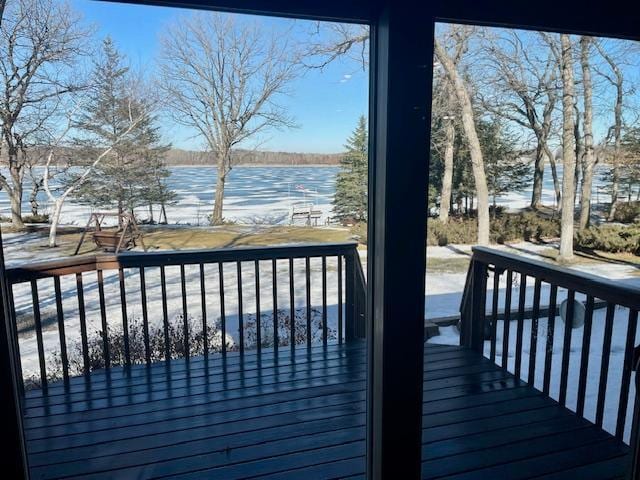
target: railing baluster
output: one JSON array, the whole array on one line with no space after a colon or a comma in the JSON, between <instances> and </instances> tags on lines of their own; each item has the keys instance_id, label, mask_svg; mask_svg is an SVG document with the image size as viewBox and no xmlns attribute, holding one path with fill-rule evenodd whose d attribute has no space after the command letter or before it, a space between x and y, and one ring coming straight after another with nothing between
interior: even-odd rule
<instances>
[{"instance_id":1,"label":"railing baluster","mask_svg":"<svg viewBox=\"0 0 640 480\"><path fill-rule=\"evenodd\" d=\"M187 298L186 285L185 270L185 266L182 262L180 265L181 297L182 297L182 309L183 325L184 347L184 356L187 361L190 357L189 332L189 324L188 313Z\"/></svg>"},{"instance_id":2,"label":"railing baluster","mask_svg":"<svg viewBox=\"0 0 640 480\"><path fill-rule=\"evenodd\" d=\"M277 354L279 345L278 318L278 311L277 288L277 262L275 258L272 261L272 284L273 306L273 344L274 351L277 358Z\"/></svg>"},{"instance_id":3,"label":"railing baluster","mask_svg":"<svg viewBox=\"0 0 640 480\"><path fill-rule=\"evenodd\" d=\"M528 375L528 383L533 386L535 383L535 378L536 358L538 342L538 328L540 308L541 284L541 280L536 277L534 285L533 307L532 316L532 323L530 341L530 353Z\"/></svg>"},{"instance_id":4,"label":"railing baluster","mask_svg":"<svg viewBox=\"0 0 640 480\"><path fill-rule=\"evenodd\" d=\"M490 360L494 363L496 358L497 336L497 323L498 317L499 295L499 286L501 271L495 266L494 271L492 301L492 313L491 328L490 351Z\"/></svg>"},{"instance_id":5,"label":"railing baluster","mask_svg":"<svg viewBox=\"0 0 640 480\"><path fill-rule=\"evenodd\" d=\"M128 367L131 364L130 359L130 348L128 320L127 308L126 303L126 291L124 275L123 268L118 268L120 294L122 317L123 331L124 347L125 363Z\"/></svg>"},{"instance_id":6,"label":"railing baluster","mask_svg":"<svg viewBox=\"0 0 640 480\"><path fill-rule=\"evenodd\" d=\"M292 349L295 348L296 342L296 310L295 303L294 280L294 262L292 256L289 259L289 290L290 312L290 345Z\"/></svg>"},{"instance_id":7,"label":"railing baluster","mask_svg":"<svg viewBox=\"0 0 640 480\"><path fill-rule=\"evenodd\" d=\"M323 345L327 346L328 340L327 310L327 275L326 260L326 256L322 256L322 324L323 328L322 333L323 337Z\"/></svg>"},{"instance_id":8,"label":"railing baluster","mask_svg":"<svg viewBox=\"0 0 640 480\"><path fill-rule=\"evenodd\" d=\"M575 291L569 290L567 298L567 306L564 327L564 336L562 357L560 385L559 399L559 403L564 406L566 405L567 386L571 344L571 340L573 328L574 307L575 297Z\"/></svg>"},{"instance_id":9,"label":"railing baluster","mask_svg":"<svg viewBox=\"0 0 640 480\"><path fill-rule=\"evenodd\" d=\"M543 391L545 395L549 395L550 383L554 338L556 309L557 295L557 285L551 285L550 292L550 296L548 316L547 333L545 352L545 357L543 387Z\"/></svg>"},{"instance_id":10,"label":"railing baluster","mask_svg":"<svg viewBox=\"0 0 640 480\"><path fill-rule=\"evenodd\" d=\"M615 435L618 439L622 440L624 435L625 424L629 395L633 358L638 317L638 311L634 310L629 311L627 332L625 346L624 362L621 383L621 387L618 412Z\"/></svg>"},{"instance_id":11,"label":"railing baluster","mask_svg":"<svg viewBox=\"0 0 640 480\"><path fill-rule=\"evenodd\" d=\"M242 276L242 266L241 262L237 262L237 276L238 298L238 322L239 342L239 346L241 355L244 354L244 328L243 309Z\"/></svg>"},{"instance_id":12,"label":"railing baluster","mask_svg":"<svg viewBox=\"0 0 640 480\"><path fill-rule=\"evenodd\" d=\"M62 297L60 281L60 276L53 276L56 305L56 312L60 345L60 356L62 364L64 382L68 384L69 378L69 367L67 351L63 309L62 302Z\"/></svg>"},{"instance_id":13,"label":"railing baluster","mask_svg":"<svg viewBox=\"0 0 640 480\"><path fill-rule=\"evenodd\" d=\"M594 304L594 297L588 295L586 303L585 318L583 330L579 379L577 399L577 405L576 412L579 416L583 416L586 392L589 357L591 338Z\"/></svg>"},{"instance_id":14,"label":"railing baluster","mask_svg":"<svg viewBox=\"0 0 640 480\"><path fill-rule=\"evenodd\" d=\"M110 353L107 318L106 313L106 307L104 287L104 278L102 269L98 269L97 272L98 287L99 293L99 301L103 342L103 351L105 366L105 368L110 368Z\"/></svg>"},{"instance_id":15,"label":"railing baluster","mask_svg":"<svg viewBox=\"0 0 640 480\"><path fill-rule=\"evenodd\" d=\"M226 323L225 304L224 281L224 267L222 262L218 262L219 290L220 299L221 327L221 350L223 357L226 356L227 347L226 344Z\"/></svg>"},{"instance_id":16,"label":"railing baluster","mask_svg":"<svg viewBox=\"0 0 640 480\"><path fill-rule=\"evenodd\" d=\"M145 352L145 361L148 366L151 362L151 354L150 347L149 330L148 315L147 298L146 289L145 268L140 266L139 272L141 295L141 303L143 322L143 337Z\"/></svg>"},{"instance_id":17,"label":"railing baluster","mask_svg":"<svg viewBox=\"0 0 640 480\"><path fill-rule=\"evenodd\" d=\"M76 287L78 302L79 319L80 323L81 337L81 346L82 350L84 374L87 375L90 373L90 363L88 349L88 343L86 319L86 315L83 282L82 273L76 273Z\"/></svg>"},{"instance_id":18,"label":"railing baluster","mask_svg":"<svg viewBox=\"0 0 640 480\"><path fill-rule=\"evenodd\" d=\"M502 356L501 360L502 368L507 369L508 367L508 357L510 334L510 316L512 292L513 271L508 269L507 273L504 318Z\"/></svg>"},{"instance_id":19,"label":"railing baluster","mask_svg":"<svg viewBox=\"0 0 640 480\"><path fill-rule=\"evenodd\" d=\"M306 256L305 259L305 271L306 281L305 285L306 289L306 327L307 347L310 348L312 343L311 320L311 286L310 257Z\"/></svg>"},{"instance_id":20,"label":"railing baluster","mask_svg":"<svg viewBox=\"0 0 640 480\"><path fill-rule=\"evenodd\" d=\"M338 267L337 275L338 287L337 285L338 291L338 340L339 344L343 344L343 278L342 265L343 259L342 255L337 257Z\"/></svg>"},{"instance_id":21,"label":"railing baluster","mask_svg":"<svg viewBox=\"0 0 640 480\"><path fill-rule=\"evenodd\" d=\"M47 373L46 369L44 348L39 300L37 281L36 279L30 281L31 287L33 308L35 329L36 329L36 337L41 383L42 388L46 393L47 389Z\"/></svg>"},{"instance_id":22,"label":"railing baluster","mask_svg":"<svg viewBox=\"0 0 640 480\"><path fill-rule=\"evenodd\" d=\"M171 359L171 348L169 334L169 325L168 316L167 299L166 278L166 274L164 264L160 268L161 292L163 319L164 342L165 344L165 359L168 363Z\"/></svg>"},{"instance_id":23,"label":"railing baluster","mask_svg":"<svg viewBox=\"0 0 640 480\"><path fill-rule=\"evenodd\" d=\"M204 264L200 262L199 267L200 278L201 300L202 317L203 339L203 346L205 358L209 356L208 330L207 321L207 309L206 296L205 279L205 275Z\"/></svg>"},{"instance_id":24,"label":"railing baluster","mask_svg":"<svg viewBox=\"0 0 640 480\"><path fill-rule=\"evenodd\" d=\"M256 312L256 346L258 355L260 355L262 346L261 331L260 291L260 277L259 260L255 260L255 278Z\"/></svg>"},{"instance_id":25,"label":"railing baluster","mask_svg":"<svg viewBox=\"0 0 640 480\"><path fill-rule=\"evenodd\" d=\"M604 411L606 395L610 354L613 328L613 324L615 313L615 304L608 302L607 306L603 344L600 375L596 411L596 425L602 427L604 415Z\"/></svg>"},{"instance_id":26,"label":"railing baluster","mask_svg":"<svg viewBox=\"0 0 640 480\"><path fill-rule=\"evenodd\" d=\"M521 370L523 343L524 317L526 298L526 288L527 278L525 274L521 274L520 282L517 327L516 346L515 369L515 376L519 379L521 375Z\"/></svg>"}]
</instances>

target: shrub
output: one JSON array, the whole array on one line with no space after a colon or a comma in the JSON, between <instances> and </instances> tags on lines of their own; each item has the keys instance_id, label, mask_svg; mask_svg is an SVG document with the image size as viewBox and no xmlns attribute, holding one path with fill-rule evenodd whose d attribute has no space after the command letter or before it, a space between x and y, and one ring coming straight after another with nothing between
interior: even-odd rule
<instances>
[{"instance_id":1,"label":"shrub","mask_svg":"<svg viewBox=\"0 0 640 480\"><path fill-rule=\"evenodd\" d=\"M40 214L36 215L27 215L23 217L23 222L28 224L39 223L48 223L49 221L49 215L47 214Z\"/></svg>"},{"instance_id":2,"label":"shrub","mask_svg":"<svg viewBox=\"0 0 640 480\"><path fill-rule=\"evenodd\" d=\"M500 243L523 240L528 241L539 241L545 238L554 238L560 236L560 225L559 220L540 216L533 212L523 212L515 214L501 213L498 210L496 218L491 218L490 223L491 227L490 238L492 242ZM437 219L430 219L428 223L428 245L435 245L444 246L451 243L458 244L473 244L477 242L477 219L467 217L452 217L446 225Z\"/></svg>"},{"instance_id":3,"label":"shrub","mask_svg":"<svg viewBox=\"0 0 640 480\"><path fill-rule=\"evenodd\" d=\"M632 223L636 221L640 216L640 201L632 201L630 202L623 202L618 204L614 216L614 220L618 222L625 223Z\"/></svg>"},{"instance_id":4,"label":"shrub","mask_svg":"<svg viewBox=\"0 0 640 480\"><path fill-rule=\"evenodd\" d=\"M81 340L70 342L67 346L69 376L77 376L89 373L106 367L104 351L104 336L101 330L88 334L87 342L88 368L85 367ZM208 325L205 333L200 320L188 316L189 357L205 355L205 335L209 353L218 353L222 351L222 327L220 319ZM146 364L146 354L143 321L139 318L131 318L128 325L129 357L132 364ZM170 359L186 358L183 315L178 315L167 323L168 350ZM121 325L108 328L107 333L110 366L115 367L126 365L124 330ZM166 357L164 325L160 324L149 325L149 354L151 363L164 361ZM291 315L288 309L278 309L277 314L279 346L289 346L291 341ZM266 348L274 347L273 311L260 314L261 347ZM249 350L257 348L256 314L244 314L244 347ZM295 344L307 344L307 308L297 308L295 312ZM322 343L323 323L322 309L311 308L311 337L312 345ZM53 382L62 379L63 368L59 352L52 352L47 359L47 380ZM40 388L40 376L26 376L24 382L26 389ZM227 331L225 342L227 351L237 351L239 347ZM337 339L337 331L327 326L327 339L331 341Z\"/></svg>"},{"instance_id":5,"label":"shrub","mask_svg":"<svg viewBox=\"0 0 640 480\"><path fill-rule=\"evenodd\" d=\"M636 224L631 226L611 225L604 225L596 227L592 227L585 230L576 232L574 240L574 244L577 249L596 250L614 253L632 253L640 256L640 225Z\"/></svg>"}]
</instances>

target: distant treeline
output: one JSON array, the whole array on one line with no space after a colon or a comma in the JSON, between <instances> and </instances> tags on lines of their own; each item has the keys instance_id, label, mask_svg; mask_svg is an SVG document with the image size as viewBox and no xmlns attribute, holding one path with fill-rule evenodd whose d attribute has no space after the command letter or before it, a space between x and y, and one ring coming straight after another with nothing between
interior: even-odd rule
<instances>
[{"instance_id":1,"label":"distant treeline","mask_svg":"<svg viewBox=\"0 0 640 480\"><path fill-rule=\"evenodd\" d=\"M343 155L339 154L299 153L244 150L239 149L232 151L232 165L338 165ZM177 149L170 149L166 155L166 164L170 166L189 165L215 165L213 154L209 152L197 151L192 151Z\"/></svg>"},{"instance_id":2,"label":"distant treeline","mask_svg":"<svg viewBox=\"0 0 640 480\"><path fill-rule=\"evenodd\" d=\"M344 154L298 153L244 150L240 149L232 151L232 165L281 165L285 166L292 165L338 165ZM215 159L212 153L208 152L177 149L169 149L165 155L165 163L169 166L194 165L216 165ZM66 147L56 149L57 164L64 163L70 159L75 159L74 164L88 163L93 160L92 154L82 150ZM46 164L47 150L34 146L25 152L28 158L26 163L34 166ZM5 160L6 155L0 154L0 161Z\"/></svg>"}]
</instances>

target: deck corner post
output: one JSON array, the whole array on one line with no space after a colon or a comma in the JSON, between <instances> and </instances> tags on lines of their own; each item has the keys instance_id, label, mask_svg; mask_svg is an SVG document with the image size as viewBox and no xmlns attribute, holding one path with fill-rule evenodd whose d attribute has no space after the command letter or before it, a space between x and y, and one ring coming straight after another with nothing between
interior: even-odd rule
<instances>
[{"instance_id":1,"label":"deck corner post","mask_svg":"<svg viewBox=\"0 0 640 480\"><path fill-rule=\"evenodd\" d=\"M359 303L357 297L358 282L356 260L357 251L355 248L345 255L345 340L349 342L364 335L359 335L364 327L358 324L364 322L364 314L360 312L358 307Z\"/></svg>"},{"instance_id":2,"label":"deck corner post","mask_svg":"<svg viewBox=\"0 0 640 480\"><path fill-rule=\"evenodd\" d=\"M482 354L484 343L485 334L486 312L485 314L486 304L488 265L485 263L472 259L469 270L470 276L467 286L467 301L464 302L461 309L461 316L460 341L461 345L478 352Z\"/></svg>"},{"instance_id":3,"label":"deck corner post","mask_svg":"<svg viewBox=\"0 0 640 480\"><path fill-rule=\"evenodd\" d=\"M344 256L345 291L345 341L350 342L356 338L356 304L355 300L356 280L356 272L353 254L350 252Z\"/></svg>"}]
</instances>

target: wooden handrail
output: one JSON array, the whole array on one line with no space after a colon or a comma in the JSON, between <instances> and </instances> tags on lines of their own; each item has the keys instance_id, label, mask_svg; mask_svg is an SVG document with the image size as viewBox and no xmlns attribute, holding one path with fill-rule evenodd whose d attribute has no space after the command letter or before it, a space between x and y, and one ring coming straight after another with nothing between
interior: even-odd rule
<instances>
[{"instance_id":1,"label":"wooden handrail","mask_svg":"<svg viewBox=\"0 0 640 480\"><path fill-rule=\"evenodd\" d=\"M112 270L121 268L152 267L208 263L266 260L313 257L337 255L345 255L355 250L358 244L354 242L318 244L308 245L292 245L269 247L243 247L173 251L139 252L125 252L118 254L108 254L88 255L57 260L33 263L15 266L6 269L7 278L10 284L22 283L41 278L79 273L97 270Z\"/></svg>"},{"instance_id":2,"label":"wooden handrail","mask_svg":"<svg viewBox=\"0 0 640 480\"><path fill-rule=\"evenodd\" d=\"M561 288L572 290L635 310L640 310L640 288L628 285L598 276L561 267L541 261L535 260L485 247L473 247L473 260L505 269L510 269L527 276L537 278L544 282L551 283Z\"/></svg>"}]
</instances>

